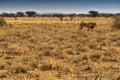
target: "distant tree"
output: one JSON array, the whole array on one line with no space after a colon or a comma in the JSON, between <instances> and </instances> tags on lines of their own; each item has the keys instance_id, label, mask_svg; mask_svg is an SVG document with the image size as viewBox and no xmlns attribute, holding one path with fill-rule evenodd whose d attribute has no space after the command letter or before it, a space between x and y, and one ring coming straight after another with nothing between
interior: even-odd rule
<instances>
[{"instance_id":1,"label":"distant tree","mask_svg":"<svg viewBox=\"0 0 120 80\"><path fill-rule=\"evenodd\" d=\"M113 17L117 14L107 13L100 13L99 16L102 17Z\"/></svg>"},{"instance_id":2,"label":"distant tree","mask_svg":"<svg viewBox=\"0 0 120 80\"><path fill-rule=\"evenodd\" d=\"M98 11L89 11L89 13L90 13L92 17L97 17L99 15Z\"/></svg>"},{"instance_id":3,"label":"distant tree","mask_svg":"<svg viewBox=\"0 0 120 80\"><path fill-rule=\"evenodd\" d=\"M107 15L109 16L107 17L111 17L115 16L111 13Z\"/></svg>"},{"instance_id":4,"label":"distant tree","mask_svg":"<svg viewBox=\"0 0 120 80\"><path fill-rule=\"evenodd\" d=\"M0 14L2 15L0 16L5 17L9 17L9 13L4 12Z\"/></svg>"},{"instance_id":5,"label":"distant tree","mask_svg":"<svg viewBox=\"0 0 120 80\"><path fill-rule=\"evenodd\" d=\"M16 17L16 14L14 13L8 13L5 12L1 13L1 16L4 17Z\"/></svg>"},{"instance_id":6,"label":"distant tree","mask_svg":"<svg viewBox=\"0 0 120 80\"><path fill-rule=\"evenodd\" d=\"M18 17L24 17L24 15L25 17L24 12L17 12L16 15Z\"/></svg>"},{"instance_id":7,"label":"distant tree","mask_svg":"<svg viewBox=\"0 0 120 80\"><path fill-rule=\"evenodd\" d=\"M15 17L17 15L14 13L9 13L9 17Z\"/></svg>"},{"instance_id":8,"label":"distant tree","mask_svg":"<svg viewBox=\"0 0 120 80\"><path fill-rule=\"evenodd\" d=\"M65 15L63 14L53 14L52 17L56 17L60 18L60 19L62 22Z\"/></svg>"},{"instance_id":9,"label":"distant tree","mask_svg":"<svg viewBox=\"0 0 120 80\"><path fill-rule=\"evenodd\" d=\"M69 17L71 18L71 22L73 19L76 15L74 12L73 14L69 14Z\"/></svg>"},{"instance_id":10,"label":"distant tree","mask_svg":"<svg viewBox=\"0 0 120 80\"><path fill-rule=\"evenodd\" d=\"M58 17L59 17L61 21L63 21L64 15L63 14L59 14Z\"/></svg>"},{"instance_id":11,"label":"distant tree","mask_svg":"<svg viewBox=\"0 0 120 80\"><path fill-rule=\"evenodd\" d=\"M120 13L118 13L114 15L119 16L120 16Z\"/></svg>"},{"instance_id":12,"label":"distant tree","mask_svg":"<svg viewBox=\"0 0 120 80\"><path fill-rule=\"evenodd\" d=\"M77 16L83 17L87 16L84 14L77 14Z\"/></svg>"},{"instance_id":13,"label":"distant tree","mask_svg":"<svg viewBox=\"0 0 120 80\"><path fill-rule=\"evenodd\" d=\"M36 14L36 12L34 11L26 11L25 13L30 17L34 17Z\"/></svg>"},{"instance_id":14,"label":"distant tree","mask_svg":"<svg viewBox=\"0 0 120 80\"><path fill-rule=\"evenodd\" d=\"M38 17L42 15L37 13L35 14L37 15L34 15Z\"/></svg>"}]
</instances>

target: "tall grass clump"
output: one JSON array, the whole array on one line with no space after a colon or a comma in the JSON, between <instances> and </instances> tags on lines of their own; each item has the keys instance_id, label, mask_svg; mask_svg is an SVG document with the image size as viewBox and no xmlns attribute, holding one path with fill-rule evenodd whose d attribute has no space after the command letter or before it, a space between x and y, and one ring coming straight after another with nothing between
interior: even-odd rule
<instances>
[{"instance_id":1,"label":"tall grass clump","mask_svg":"<svg viewBox=\"0 0 120 80\"><path fill-rule=\"evenodd\" d=\"M5 18L0 18L0 27L4 26L6 23L7 22L3 19Z\"/></svg>"},{"instance_id":2,"label":"tall grass clump","mask_svg":"<svg viewBox=\"0 0 120 80\"><path fill-rule=\"evenodd\" d=\"M120 29L120 16L114 17L115 20L114 21L113 27L117 29Z\"/></svg>"}]
</instances>

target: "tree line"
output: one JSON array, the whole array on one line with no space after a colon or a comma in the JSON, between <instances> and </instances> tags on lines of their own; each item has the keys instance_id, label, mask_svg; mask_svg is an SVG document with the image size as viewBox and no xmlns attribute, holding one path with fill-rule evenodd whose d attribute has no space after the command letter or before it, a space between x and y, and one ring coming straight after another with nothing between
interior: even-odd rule
<instances>
[{"instance_id":1,"label":"tree line","mask_svg":"<svg viewBox=\"0 0 120 80\"><path fill-rule=\"evenodd\" d=\"M33 11L20 12L14 13L8 13L4 12L0 14L1 17L15 17L17 20L17 17L40 17L38 16L45 17L56 17L60 18L61 22L63 19L63 17L70 17L71 20L71 22L74 17L94 17L92 18L99 17L107 17L120 16L120 13L115 14L107 13L100 13L97 11L92 10L87 13L89 14L75 14L77 13L67 14L58 13L46 14L38 14L37 12Z\"/></svg>"}]
</instances>

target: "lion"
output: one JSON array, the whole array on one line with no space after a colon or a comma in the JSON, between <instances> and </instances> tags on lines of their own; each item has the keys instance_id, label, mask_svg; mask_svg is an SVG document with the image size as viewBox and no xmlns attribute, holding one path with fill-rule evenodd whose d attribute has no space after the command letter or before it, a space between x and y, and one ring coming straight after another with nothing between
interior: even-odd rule
<instances>
[{"instance_id":1,"label":"lion","mask_svg":"<svg viewBox=\"0 0 120 80\"><path fill-rule=\"evenodd\" d=\"M89 29L87 30L92 29L93 29L97 26L96 23L92 22L87 23L83 22L81 22L80 25L80 29L84 29L82 28L85 27Z\"/></svg>"}]
</instances>

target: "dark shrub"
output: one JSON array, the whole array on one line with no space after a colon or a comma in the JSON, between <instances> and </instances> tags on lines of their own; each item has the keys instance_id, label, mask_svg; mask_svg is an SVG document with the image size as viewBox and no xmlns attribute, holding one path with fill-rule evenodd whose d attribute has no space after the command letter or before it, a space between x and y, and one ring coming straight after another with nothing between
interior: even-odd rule
<instances>
[{"instance_id":1,"label":"dark shrub","mask_svg":"<svg viewBox=\"0 0 120 80\"><path fill-rule=\"evenodd\" d=\"M26 11L25 13L30 17L32 17L36 15L36 12L34 11Z\"/></svg>"},{"instance_id":2,"label":"dark shrub","mask_svg":"<svg viewBox=\"0 0 120 80\"><path fill-rule=\"evenodd\" d=\"M90 13L92 17L97 17L99 15L98 11L89 11L89 13Z\"/></svg>"}]
</instances>

